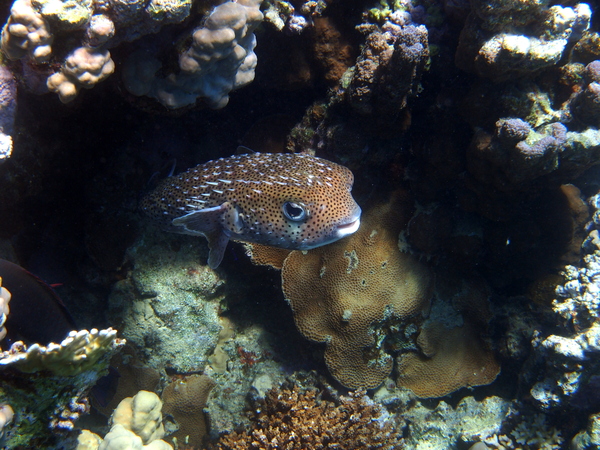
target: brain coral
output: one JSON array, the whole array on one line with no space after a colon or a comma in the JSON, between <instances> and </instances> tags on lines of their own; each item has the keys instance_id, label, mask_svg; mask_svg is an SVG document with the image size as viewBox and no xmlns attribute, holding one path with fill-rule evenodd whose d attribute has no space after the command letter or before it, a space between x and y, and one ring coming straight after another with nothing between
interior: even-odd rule
<instances>
[{"instance_id":1,"label":"brain coral","mask_svg":"<svg viewBox=\"0 0 600 450\"><path fill-rule=\"evenodd\" d=\"M403 324L420 320L421 313L428 310L431 287L431 277L426 267L407 254L400 252L397 243L400 230L405 226L410 208L407 197L396 194L389 203L369 209L358 232L335 243L306 252L294 251L285 260L282 271L283 291L292 308L297 327L304 336L313 341L326 343L325 360L331 373L340 383L352 389L373 388L379 385L392 370L393 360L384 347L389 327L402 328Z\"/></svg>"}]
</instances>

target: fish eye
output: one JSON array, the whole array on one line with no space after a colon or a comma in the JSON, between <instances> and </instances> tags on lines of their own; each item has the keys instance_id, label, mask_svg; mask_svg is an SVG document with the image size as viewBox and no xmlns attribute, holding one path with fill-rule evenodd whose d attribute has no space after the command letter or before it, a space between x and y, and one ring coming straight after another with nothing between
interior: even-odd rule
<instances>
[{"instance_id":1,"label":"fish eye","mask_svg":"<svg viewBox=\"0 0 600 450\"><path fill-rule=\"evenodd\" d=\"M292 221L299 222L305 220L308 216L308 212L305 206L299 203L288 201L283 204L282 209L285 217Z\"/></svg>"}]
</instances>

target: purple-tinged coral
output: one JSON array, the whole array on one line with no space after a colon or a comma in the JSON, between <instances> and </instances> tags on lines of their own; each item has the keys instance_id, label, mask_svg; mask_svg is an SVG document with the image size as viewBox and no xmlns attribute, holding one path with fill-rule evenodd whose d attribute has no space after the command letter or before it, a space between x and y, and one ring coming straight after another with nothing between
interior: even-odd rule
<instances>
[{"instance_id":1,"label":"purple-tinged coral","mask_svg":"<svg viewBox=\"0 0 600 450\"><path fill-rule=\"evenodd\" d=\"M502 190L510 190L524 183L529 183L538 178L551 172L557 168L559 150L566 141L566 128L560 123L554 123L541 128L535 131L525 122L520 119L500 119L496 124L495 134L491 136L481 130L477 132L469 150L469 172L484 184L492 184Z\"/></svg>"},{"instance_id":2,"label":"purple-tinged coral","mask_svg":"<svg viewBox=\"0 0 600 450\"><path fill-rule=\"evenodd\" d=\"M571 101L569 107L574 117L581 122L596 128L600 128L600 61L593 61L587 65L584 74L585 84L581 92L575 95Z\"/></svg>"},{"instance_id":3,"label":"purple-tinged coral","mask_svg":"<svg viewBox=\"0 0 600 450\"><path fill-rule=\"evenodd\" d=\"M17 89L13 74L4 66L0 66L0 162L10 157L13 149L13 141L12 136L14 129L14 123L17 105L16 100Z\"/></svg>"},{"instance_id":4,"label":"purple-tinged coral","mask_svg":"<svg viewBox=\"0 0 600 450\"><path fill-rule=\"evenodd\" d=\"M167 107L174 109L195 104L198 98L203 98L212 108L222 108L229 102L229 92L248 84L253 80L257 59L254 50L256 39L253 33L264 17L259 8L260 0L241 0L237 2L228 1L216 7L210 14L202 26L194 30L190 46L179 55L179 71L175 73L168 73L164 76L158 75L162 64L153 58L148 58L147 53L133 53L124 70L124 80L128 90L135 95L145 95L154 98Z\"/></svg>"}]
</instances>

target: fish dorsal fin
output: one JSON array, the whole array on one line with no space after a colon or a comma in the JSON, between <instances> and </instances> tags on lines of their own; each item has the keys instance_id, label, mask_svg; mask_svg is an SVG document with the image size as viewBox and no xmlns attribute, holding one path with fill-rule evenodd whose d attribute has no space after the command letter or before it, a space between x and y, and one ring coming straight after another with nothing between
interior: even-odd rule
<instances>
[{"instance_id":1,"label":"fish dorsal fin","mask_svg":"<svg viewBox=\"0 0 600 450\"><path fill-rule=\"evenodd\" d=\"M236 150L236 154L248 154L259 153L245 146L238 146Z\"/></svg>"},{"instance_id":2,"label":"fish dorsal fin","mask_svg":"<svg viewBox=\"0 0 600 450\"><path fill-rule=\"evenodd\" d=\"M172 225L180 229L176 231L186 234L197 235L202 235L207 238L210 251L208 261L208 265L213 269L217 268L222 260L229 239L228 235L221 225L221 217L230 210L230 204L226 202L218 206L198 210L177 218L172 221Z\"/></svg>"}]
</instances>

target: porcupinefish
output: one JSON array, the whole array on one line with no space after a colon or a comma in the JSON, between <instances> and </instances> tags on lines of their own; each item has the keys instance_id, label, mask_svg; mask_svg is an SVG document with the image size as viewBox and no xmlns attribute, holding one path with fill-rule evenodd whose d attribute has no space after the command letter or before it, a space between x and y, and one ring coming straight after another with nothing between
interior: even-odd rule
<instances>
[{"instance_id":1,"label":"porcupinefish","mask_svg":"<svg viewBox=\"0 0 600 450\"><path fill-rule=\"evenodd\" d=\"M214 269L221 263L229 239L295 250L307 250L331 243L355 232L359 228L361 211L351 194L354 178L352 172L345 167L323 159L305 154L252 153L213 160L194 167L176 176L167 178L152 192L142 200L141 207L147 214L163 223L168 230L185 234L202 235L207 237L210 251L207 265Z\"/></svg>"}]
</instances>

